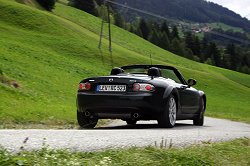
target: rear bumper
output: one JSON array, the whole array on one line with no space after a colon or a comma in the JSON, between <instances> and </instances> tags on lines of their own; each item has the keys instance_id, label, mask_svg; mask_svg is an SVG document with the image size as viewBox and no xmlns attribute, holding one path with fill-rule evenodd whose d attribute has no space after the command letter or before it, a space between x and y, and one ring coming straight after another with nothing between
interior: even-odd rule
<instances>
[{"instance_id":1,"label":"rear bumper","mask_svg":"<svg viewBox=\"0 0 250 166\"><path fill-rule=\"evenodd\" d=\"M165 103L161 100L163 99L159 100L159 96L157 96L152 93L132 93L120 94L94 93L78 92L77 97L77 105L78 111L83 112L89 112L91 116L94 116L100 118L117 119L115 118L124 119L131 119L135 113L138 113L139 115L138 119L155 119L163 109Z\"/></svg>"}]
</instances>

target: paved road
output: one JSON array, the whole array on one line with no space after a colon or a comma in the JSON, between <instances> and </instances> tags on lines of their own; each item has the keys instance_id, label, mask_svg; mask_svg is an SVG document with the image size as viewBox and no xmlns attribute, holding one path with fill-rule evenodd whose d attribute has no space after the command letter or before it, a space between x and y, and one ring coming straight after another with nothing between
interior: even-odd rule
<instances>
[{"instance_id":1,"label":"paved road","mask_svg":"<svg viewBox=\"0 0 250 166\"><path fill-rule=\"evenodd\" d=\"M159 145L163 138L165 147L165 141L168 147L170 143L174 146L182 146L209 141L213 142L224 141L242 137L246 137L250 138L250 125L231 121L211 118L206 117L205 125L203 127L199 127L191 125L191 121L178 121L176 127L172 129L158 129L155 121L145 122L141 122L138 125L130 126L121 121L116 121L108 126L90 130L12 130L0 130L0 146L2 146L10 151L14 152L19 151L21 147L27 150L38 149L42 148L44 144L52 148L59 149L68 149L78 151L90 151L101 150L109 148L128 147L135 146L139 147L146 146L155 146L155 144Z\"/></svg>"}]
</instances>

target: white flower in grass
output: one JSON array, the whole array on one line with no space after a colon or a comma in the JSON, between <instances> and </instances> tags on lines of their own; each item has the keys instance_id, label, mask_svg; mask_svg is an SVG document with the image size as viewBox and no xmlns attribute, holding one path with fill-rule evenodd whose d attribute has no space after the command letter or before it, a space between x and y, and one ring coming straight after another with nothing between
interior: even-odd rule
<instances>
[{"instance_id":1,"label":"white flower in grass","mask_svg":"<svg viewBox=\"0 0 250 166\"><path fill-rule=\"evenodd\" d=\"M99 162L100 164L100 166L107 166L111 164L112 162L111 158L109 157L103 157L103 159Z\"/></svg>"}]
</instances>

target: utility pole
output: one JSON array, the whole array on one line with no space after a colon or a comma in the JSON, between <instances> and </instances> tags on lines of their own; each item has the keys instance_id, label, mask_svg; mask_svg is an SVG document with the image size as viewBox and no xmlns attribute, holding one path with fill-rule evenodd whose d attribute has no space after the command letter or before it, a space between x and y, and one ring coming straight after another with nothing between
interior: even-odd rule
<instances>
[{"instance_id":1,"label":"utility pole","mask_svg":"<svg viewBox=\"0 0 250 166\"><path fill-rule=\"evenodd\" d=\"M111 30L111 26L110 11L110 4L108 0L108 2L105 0L104 2L104 6L107 6L108 18L107 17L108 21L108 25L109 41L109 50L111 61L111 65L113 69L113 62L112 49L112 45ZM98 47L100 51L102 57L102 61L104 65L104 61L101 48L102 46L103 31L104 27L105 20L104 11L102 11L102 19L101 28L99 42Z\"/></svg>"},{"instance_id":2,"label":"utility pole","mask_svg":"<svg viewBox=\"0 0 250 166\"><path fill-rule=\"evenodd\" d=\"M100 36L98 48L101 49L102 41L103 33L104 19L104 14L102 14L102 20L101 27Z\"/></svg>"},{"instance_id":3,"label":"utility pole","mask_svg":"<svg viewBox=\"0 0 250 166\"><path fill-rule=\"evenodd\" d=\"M150 52L150 60L152 66L152 56Z\"/></svg>"},{"instance_id":4,"label":"utility pole","mask_svg":"<svg viewBox=\"0 0 250 166\"><path fill-rule=\"evenodd\" d=\"M112 52L112 46L111 33L111 28L110 15L110 4L108 1L107 5L108 15L108 24L109 38L109 51Z\"/></svg>"},{"instance_id":5,"label":"utility pole","mask_svg":"<svg viewBox=\"0 0 250 166\"><path fill-rule=\"evenodd\" d=\"M108 1L107 5L108 15L108 24L109 38L109 49L111 61L111 66L113 69L113 59L112 50L112 46L111 31L111 27L110 12L110 4Z\"/></svg>"}]
</instances>

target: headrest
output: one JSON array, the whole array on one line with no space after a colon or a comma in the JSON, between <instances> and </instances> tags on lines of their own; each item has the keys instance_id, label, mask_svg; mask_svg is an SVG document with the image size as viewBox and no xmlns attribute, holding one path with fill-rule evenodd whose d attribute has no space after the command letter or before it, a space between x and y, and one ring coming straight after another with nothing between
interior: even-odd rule
<instances>
[{"instance_id":1,"label":"headrest","mask_svg":"<svg viewBox=\"0 0 250 166\"><path fill-rule=\"evenodd\" d=\"M124 72L124 70L118 67L116 67L112 69L111 74L112 75L117 75Z\"/></svg>"},{"instance_id":2,"label":"headrest","mask_svg":"<svg viewBox=\"0 0 250 166\"><path fill-rule=\"evenodd\" d=\"M160 69L155 67L152 67L148 69L148 75L150 76L157 77L161 77L161 70Z\"/></svg>"}]
</instances>

